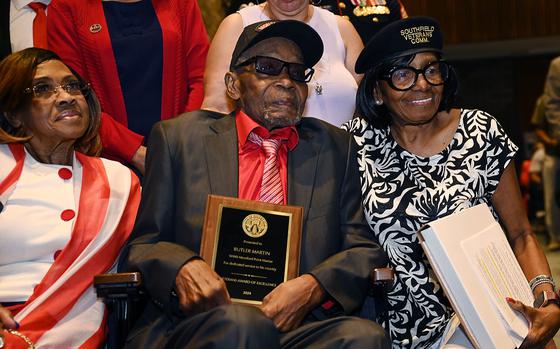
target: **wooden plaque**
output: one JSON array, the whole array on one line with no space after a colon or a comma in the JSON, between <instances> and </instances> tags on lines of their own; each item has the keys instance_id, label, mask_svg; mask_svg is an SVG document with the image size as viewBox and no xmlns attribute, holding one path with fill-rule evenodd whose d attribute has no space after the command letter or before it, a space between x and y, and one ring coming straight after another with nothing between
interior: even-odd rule
<instances>
[{"instance_id":1,"label":"wooden plaque","mask_svg":"<svg viewBox=\"0 0 560 349\"><path fill-rule=\"evenodd\" d=\"M214 195L210 194L208 198L202 236L200 255L225 281L233 302L257 305L261 304L263 298L279 284L298 276L302 225L303 207L281 205Z\"/></svg>"}]
</instances>

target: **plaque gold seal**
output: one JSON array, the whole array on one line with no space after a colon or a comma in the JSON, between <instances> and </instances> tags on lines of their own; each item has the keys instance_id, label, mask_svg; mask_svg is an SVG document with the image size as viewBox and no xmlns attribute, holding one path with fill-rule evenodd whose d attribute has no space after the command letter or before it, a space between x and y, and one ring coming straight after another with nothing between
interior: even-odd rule
<instances>
[{"instance_id":1,"label":"plaque gold seal","mask_svg":"<svg viewBox=\"0 0 560 349\"><path fill-rule=\"evenodd\" d=\"M265 218L258 214L251 214L244 218L242 223L242 227L244 232L249 236L253 238L258 238L262 236L267 232L268 228L268 224Z\"/></svg>"}]
</instances>

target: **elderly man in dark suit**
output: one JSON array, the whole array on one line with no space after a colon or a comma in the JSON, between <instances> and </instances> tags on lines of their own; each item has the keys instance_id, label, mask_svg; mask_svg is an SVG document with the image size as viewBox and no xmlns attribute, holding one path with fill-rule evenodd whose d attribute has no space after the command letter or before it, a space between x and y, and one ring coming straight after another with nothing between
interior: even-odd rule
<instances>
[{"instance_id":1,"label":"elderly man in dark suit","mask_svg":"<svg viewBox=\"0 0 560 349\"><path fill-rule=\"evenodd\" d=\"M378 245L373 242L363 216L354 142L348 134L318 119L301 117L307 96L307 82L313 72L311 68L322 55L323 45L317 33L305 23L297 21L266 21L246 27L238 40L225 81L228 95L238 101L238 110L229 116L202 110L185 114L175 119L158 123L151 132L147 161L147 168L141 206L132 238L123 256L121 270L141 271L151 301L126 341L129 348L389 348L381 327L371 321L351 316L359 311L367 292L371 267L384 265L386 260ZM260 307L232 304L223 279L198 256L207 195L211 194L302 206L304 210L299 276L279 285L265 297ZM272 187L268 184L270 167L264 148L273 142L278 148L273 160L277 180Z\"/></svg>"}]
</instances>

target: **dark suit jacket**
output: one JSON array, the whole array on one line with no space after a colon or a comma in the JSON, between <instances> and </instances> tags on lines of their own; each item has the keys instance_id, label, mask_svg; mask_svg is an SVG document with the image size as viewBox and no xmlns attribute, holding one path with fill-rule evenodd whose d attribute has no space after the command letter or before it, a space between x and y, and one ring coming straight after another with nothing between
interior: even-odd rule
<instances>
[{"instance_id":1,"label":"dark suit jacket","mask_svg":"<svg viewBox=\"0 0 560 349\"><path fill-rule=\"evenodd\" d=\"M153 306L141 321L140 326L148 326L150 316L162 316L161 311L171 314L177 311L176 305L169 301L176 275L181 267L198 253L207 197L208 193L238 197L238 143L234 117L205 111L195 111L157 124L152 131L148 148L147 169L139 212L131 240L124 254L120 270L140 270L151 298L160 308L159 315ZM385 265L385 255L372 239L373 235L366 224L363 213L355 143L349 134L322 121L312 118L304 118L297 128L300 140L298 146L288 154L288 204L304 206L304 213L300 265L300 272L312 274L332 299L336 300L347 314L355 313L360 308L366 295L371 267Z\"/></svg>"},{"instance_id":2,"label":"dark suit jacket","mask_svg":"<svg viewBox=\"0 0 560 349\"><path fill-rule=\"evenodd\" d=\"M0 0L0 61L11 53L10 30L10 22L9 24L10 16L10 0Z\"/></svg>"}]
</instances>

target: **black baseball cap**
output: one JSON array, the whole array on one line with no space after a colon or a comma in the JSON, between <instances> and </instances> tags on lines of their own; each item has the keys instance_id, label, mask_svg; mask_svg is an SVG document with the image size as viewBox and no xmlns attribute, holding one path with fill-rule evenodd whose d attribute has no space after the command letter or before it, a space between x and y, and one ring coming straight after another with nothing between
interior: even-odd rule
<instances>
[{"instance_id":1,"label":"black baseball cap","mask_svg":"<svg viewBox=\"0 0 560 349\"><path fill-rule=\"evenodd\" d=\"M302 21L292 20L284 20L280 21L272 20L268 20L252 24L244 28L237 42L231 58L230 67L232 71L236 65L240 56L247 50L259 42L269 38L278 37L289 39L298 45L303 55L305 66L312 67L321 59L323 52L323 43L318 33L311 27Z\"/></svg>"},{"instance_id":2,"label":"black baseball cap","mask_svg":"<svg viewBox=\"0 0 560 349\"><path fill-rule=\"evenodd\" d=\"M443 43L443 38L439 23L432 17L411 17L393 22L384 27L369 40L357 59L355 66L356 73L362 73L384 61L395 58L415 54L421 52L433 52L442 53Z\"/></svg>"}]
</instances>

